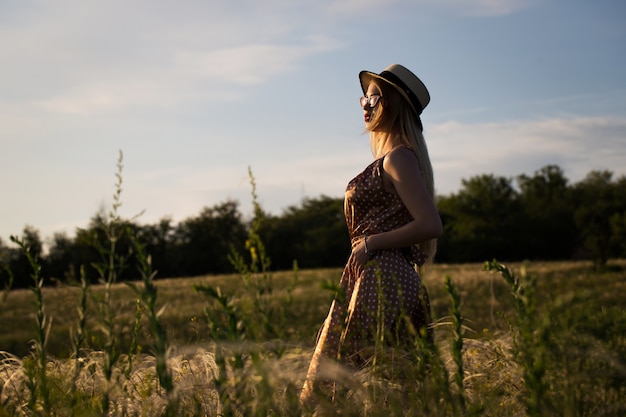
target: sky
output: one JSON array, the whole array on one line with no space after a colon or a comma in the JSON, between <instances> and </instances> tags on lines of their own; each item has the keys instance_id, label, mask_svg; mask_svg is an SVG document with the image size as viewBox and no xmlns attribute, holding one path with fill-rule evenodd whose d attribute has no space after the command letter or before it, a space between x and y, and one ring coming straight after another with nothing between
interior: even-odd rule
<instances>
[{"instance_id":1,"label":"sky","mask_svg":"<svg viewBox=\"0 0 626 417\"><path fill-rule=\"evenodd\" d=\"M616 178L626 175L626 5L622 0L229 0L93 0L0 0L0 238L6 245L10 235L20 236L25 226L35 227L45 241L62 232L71 237L101 210L112 206L119 152L123 155L121 215L147 225L168 217L176 223L197 215L204 209L235 199L244 215L252 211L249 168L255 178L259 204L268 212L279 215L290 206L299 206L304 198L342 197L347 182L373 160L358 99L362 94L357 76L360 70L379 72L392 63L402 64L417 74L428 87L432 99L422 116L438 195L458 193L464 179L487 173L512 179L521 174L532 175L546 165L558 165L572 185L594 170L611 170Z\"/></svg>"}]
</instances>

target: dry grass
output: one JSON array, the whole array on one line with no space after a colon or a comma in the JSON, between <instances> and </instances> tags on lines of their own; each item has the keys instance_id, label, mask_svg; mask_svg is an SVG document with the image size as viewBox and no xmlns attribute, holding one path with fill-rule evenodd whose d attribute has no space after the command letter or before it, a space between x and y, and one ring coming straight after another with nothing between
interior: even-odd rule
<instances>
[{"instance_id":1,"label":"dry grass","mask_svg":"<svg viewBox=\"0 0 626 417\"><path fill-rule=\"evenodd\" d=\"M82 367L76 385L80 404L76 406L71 404L69 375L73 373L74 361L66 359L54 359L49 362L48 369L49 380L54 382L51 395L57 415L70 415L72 410L84 416L97 416L100 397L104 389L109 389L111 404L110 416L162 416L168 401L164 391L159 386L153 359L149 354L133 360L133 370L126 369L128 362L124 357L119 360L114 372L112 386L106 387L107 382L102 373L103 352L91 352L80 359ZM498 392L496 409L508 416L525 415L516 395L522 384L518 369L506 354L511 348L504 339L486 343L475 341L469 346L464 355L466 359L468 395L471 400ZM218 416L223 410L215 380L225 377L216 363L215 347L186 347L185 352L174 351L168 361L180 399L181 415L198 416ZM254 385L262 380L272 388L274 398L258 399L250 392L242 409L248 410L255 409L254 401L265 401L270 404L274 415L296 415L283 413L299 406L294 404L294 397L301 386L311 354L309 350L294 349L281 357L267 358L260 369L249 362L245 368L226 376L234 390L245 390L247 384ZM366 371L359 373L344 370L339 380L351 389L350 394L331 403L323 403L317 406L328 414L329 407L352 409L357 416L366 411L371 416L410 415L396 408L406 393L406 386L390 384ZM34 415L28 406L29 394L24 373L24 360L3 352L0 362L0 382L3 386L0 401L12 415L21 416ZM371 401L371 391L376 391L379 398L385 398L387 408ZM446 356L446 365L453 367L450 358Z\"/></svg>"},{"instance_id":2,"label":"dry grass","mask_svg":"<svg viewBox=\"0 0 626 417\"><path fill-rule=\"evenodd\" d=\"M436 265L424 275L437 319L437 348L445 381L435 379L436 368L427 379L395 382L370 371L346 372L345 396L318 405L318 415L408 416L428 408L432 416L456 415L529 416L523 394L525 389L524 367L516 355L518 348L511 327L515 312L509 286L496 274L483 271L480 264L463 265ZM306 372L315 334L326 314L332 294L320 288L322 281L337 282L341 270L299 271L285 341L249 341L217 345L207 335L203 312L208 300L192 290L194 285L212 285L240 302L251 296L243 291L239 277L232 275L157 280L159 307L167 306L161 316L172 348L167 358L180 404L181 415L210 416L239 412L243 415L298 415L304 412L296 400ZM530 264L528 270L538 277L536 296L539 314L549 316L552 334L539 348L545 350L545 378L550 388L545 401L557 409L545 408L545 415L596 416L623 415L626 374L626 315L622 301L626 295L626 261L613 261L605 272L593 272L590 263L568 262ZM76 326L79 289L68 286L44 289L45 310L54 319L47 349L51 354L47 370L56 415L98 416L102 392L108 390L112 406L110 416L144 416L161 415L170 399L159 385L154 356L149 352L152 335L142 327L139 352L127 352L135 356L131 363L126 353L116 363L110 387L102 372L104 359L94 318L88 320L88 345L84 348L75 385L76 395L71 398L73 372L77 362L70 358L69 330ZM27 384L27 370L32 359L29 342L34 336L33 294L29 291L15 290L0 305L0 366L0 415L37 415ZM466 328L463 347L465 412L459 411L454 400L447 401L442 393L458 394L452 381L455 368L451 347L450 301L442 286L446 274L452 277L460 293ZM122 346L127 346L135 314L135 294L122 283L111 286L117 333ZM273 273L273 295L280 299L294 272ZM282 344L281 354L269 342ZM424 401L424 393L429 393L434 402ZM96 294L103 289L94 285L91 290ZM513 264L511 269L520 270L523 264ZM244 359L237 365L233 358Z\"/></svg>"}]
</instances>

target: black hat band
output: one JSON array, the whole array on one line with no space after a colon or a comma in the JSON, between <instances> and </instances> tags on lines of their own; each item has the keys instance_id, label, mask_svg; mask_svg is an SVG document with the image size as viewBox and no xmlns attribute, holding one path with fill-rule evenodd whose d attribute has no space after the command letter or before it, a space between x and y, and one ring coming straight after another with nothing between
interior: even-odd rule
<instances>
[{"instance_id":1,"label":"black hat band","mask_svg":"<svg viewBox=\"0 0 626 417\"><path fill-rule=\"evenodd\" d=\"M384 71L379 74L380 77L401 88L406 94L411 102L418 117L423 112L423 107L419 99L415 93L397 76L391 72L387 71Z\"/></svg>"}]
</instances>

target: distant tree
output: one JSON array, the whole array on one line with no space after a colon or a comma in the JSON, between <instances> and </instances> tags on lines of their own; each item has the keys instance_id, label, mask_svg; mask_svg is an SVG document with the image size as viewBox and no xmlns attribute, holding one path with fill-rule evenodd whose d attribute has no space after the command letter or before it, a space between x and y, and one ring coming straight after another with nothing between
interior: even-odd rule
<instances>
[{"instance_id":1,"label":"distant tree","mask_svg":"<svg viewBox=\"0 0 626 417\"><path fill-rule=\"evenodd\" d=\"M64 233L55 233L49 247L47 258L47 268L45 273L51 280L63 282L70 281L75 282L80 269L78 263L76 247L74 239L70 238Z\"/></svg>"},{"instance_id":2,"label":"distant tree","mask_svg":"<svg viewBox=\"0 0 626 417\"><path fill-rule=\"evenodd\" d=\"M100 226L104 220L94 217L86 228L77 228L73 246L74 250L74 255L72 264L68 266L66 278L74 282L79 282L80 278L80 267L84 266L87 280L93 283L97 283L99 276L93 265L98 262L102 262L102 258L99 253L97 247L104 245L106 238L103 231Z\"/></svg>"},{"instance_id":3,"label":"distant tree","mask_svg":"<svg viewBox=\"0 0 626 417\"><path fill-rule=\"evenodd\" d=\"M293 262L297 261L299 266L303 268L334 267L342 265L348 257L350 250L350 244L343 212L343 199L330 197L322 195L317 198L308 198L303 200L301 206L289 206L280 217L271 217L266 220L261 227L260 234L265 243L267 252L272 261L272 269L283 270L292 268Z\"/></svg>"},{"instance_id":4,"label":"distant tree","mask_svg":"<svg viewBox=\"0 0 626 417\"><path fill-rule=\"evenodd\" d=\"M108 255L110 248L108 233L108 220L104 212L100 211L94 215L86 228L77 228L75 238L71 238L64 234L56 233L51 242L47 257L46 276L55 281L76 282L80 279L80 271L83 266L88 279L95 284L101 278L93 265L108 262ZM140 226L131 221L119 220L114 256L117 261L117 272L119 280L137 280L136 271L133 266L135 261L131 238L132 234L141 242L146 245L146 251L151 257L154 269L159 271L160 276L173 276L171 265L173 238L175 228L168 217L153 225Z\"/></svg>"},{"instance_id":5,"label":"distant tree","mask_svg":"<svg viewBox=\"0 0 626 417\"><path fill-rule=\"evenodd\" d=\"M332 198L325 196L321 196L315 199L307 199L303 200L300 216L295 216L302 221L305 232L301 244L303 251L307 258L299 262L304 268L310 263L311 267L329 267L342 266L349 257L351 250L351 245L343 209L344 203L342 198Z\"/></svg>"},{"instance_id":6,"label":"distant tree","mask_svg":"<svg viewBox=\"0 0 626 417\"><path fill-rule=\"evenodd\" d=\"M101 210L91 218L89 225L85 228L77 228L74 243L74 255L68 269L72 273L66 277L76 282L80 280L80 270L81 266L85 268L85 273L88 280L93 283L97 283L106 278L101 276L97 269L108 265L112 257L117 282L138 279L137 272L131 265L135 265L131 236L137 231L138 227L134 222L118 218L112 219ZM114 253L111 253L112 241L114 242Z\"/></svg>"},{"instance_id":7,"label":"distant tree","mask_svg":"<svg viewBox=\"0 0 626 417\"><path fill-rule=\"evenodd\" d=\"M458 193L445 197L438 197L437 203L444 226L444 234L439 241L438 248L437 260L443 262L458 262L481 261L493 258L508 260L518 258L519 244L517 238L520 231L520 224L519 220L521 214L519 196L513 188L509 179L485 174L462 181L462 188Z\"/></svg>"},{"instance_id":8,"label":"distant tree","mask_svg":"<svg viewBox=\"0 0 626 417\"><path fill-rule=\"evenodd\" d=\"M591 258L597 268L603 268L610 256L617 254L619 250L624 214L626 210L626 180L622 178L613 184L612 179L613 172L606 171L592 171L580 182L574 186L574 196L576 207L574 218L579 231L580 241L579 256Z\"/></svg>"},{"instance_id":9,"label":"distant tree","mask_svg":"<svg viewBox=\"0 0 626 417\"><path fill-rule=\"evenodd\" d=\"M617 205L617 211L610 217L611 233L611 245L614 250L615 257L626 258L626 176L622 176L614 183L614 195Z\"/></svg>"},{"instance_id":10,"label":"distant tree","mask_svg":"<svg viewBox=\"0 0 626 417\"><path fill-rule=\"evenodd\" d=\"M172 264L174 253L174 240L176 229L172 222L172 218L166 217L160 220L157 224L151 225L145 225L138 228L137 233L138 240L146 245L145 252L151 256L152 266L158 272L159 276L171 277L177 274Z\"/></svg>"},{"instance_id":11,"label":"distant tree","mask_svg":"<svg viewBox=\"0 0 626 417\"><path fill-rule=\"evenodd\" d=\"M444 224L444 234L439 240L437 262L474 262L494 258L501 260L591 258L597 267L604 266L610 257L626 257L626 176L613 181L611 171L591 171L583 181L570 186L559 166L547 165L530 176L524 174L517 176L518 192L512 185L512 180L487 174L464 179L459 192L446 196L437 196L437 205ZM248 235L248 225L243 221L236 201L227 201L212 207L206 207L196 216L175 225L167 216L155 224L141 226L131 221L120 219L102 209L92 217L87 227L77 229L75 239L63 234L55 234L49 244L48 255L44 254L38 230L30 226L24 227L22 239L31 252L42 263L42 275L47 283L58 281L79 281L81 266L85 267L88 279L94 284L101 278L94 266L109 262L111 232L115 235L115 265L118 281L137 279L131 235L143 243L160 277L170 277L235 272L228 257L234 250L244 256L249 255L244 246ZM291 270L295 259L301 268L338 267L344 264L350 252L350 244L343 212L343 199L323 196L304 199L299 206L290 206L279 216L269 215L259 207L255 215L257 230L263 242L273 270ZM24 254L0 240L0 282L4 288L8 285L10 275L14 277L13 287L27 287L31 285L30 266Z\"/></svg>"},{"instance_id":12,"label":"distant tree","mask_svg":"<svg viewBox=\"0 0 626 417\"><path fill-rule=\"evenodd\" d=\"M566 259L571 257L576 243L576 226L574 222L574 206L567 180L559 167L554 165L546 165L530 177L523 174L516 178L520 189L520 201L523 213L520 219L524 226L517 237L523 245L520 249L519 255L531 259Z\"/></svg>"},{"instance_id":13,"label":"distant tree","mask_svg":"<svg viewBox=\"0 0 626 417\"><path fill-rule=\"evenodd\" d=\"M9 253L10 253L9 249L4 243L3 239L0 236L0 263L5 263L5 264L9 262L10 257Z\"/></svg>"},{"instance_id":14,"label":"distant tree","mask_svg":"<svg viewBox=\"0 0 626 417\"><path fill-rule=\"evenodd\" d=\"M11 261L13 257L13 251L10 247L6 246L0 237L0 291L10 289L13 285L12 273L10 267Z\"/></svg>"},{"instance_id":15,"label":"distant tree","mask_svg":"<svg viewBox=\"0 0 626 417\"><path fill-rule=\"evenodd\" d=\"M238 209L238 203L234 201L228 201L210 208L204 208L198 216L186 219L179 225L173 235L174 246L172 260L174 271L181 275L188 276L200 275L210 273L218 273L233 272L234 270L228 258L233 249L243 254L247 231Z\"/></svg>"},{"instance_id":16,"label":"distant tree","mask_svg":"<svg viewBox=\"0 0 626 417\"><path fill-rule=\"evenodd\" d=\"M33 282L31 275L33 271L26 255L21 250L15 249L9 251L9 267L13 275L13 286L16 288L29 288ZM42 265L42 269L46 269L46 263L43 257L43 243L40 237L39 231L35 228L28 225L24 227L21 238L24 243L25 248L30 252L31 256L35 259Z\"/></svg>"}]
</instances>

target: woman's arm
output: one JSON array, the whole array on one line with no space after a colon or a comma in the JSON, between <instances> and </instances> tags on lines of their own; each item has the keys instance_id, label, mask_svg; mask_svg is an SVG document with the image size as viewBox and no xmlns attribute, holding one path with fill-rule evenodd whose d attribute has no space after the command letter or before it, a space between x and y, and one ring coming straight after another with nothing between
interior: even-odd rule
<instances>
[{"instance_id":1,"label":"woman's arm","mask_svg":"<svg viewBox=\"0 0 626 417\"><path fill-rule=\"evenodd\" d=\"M386 249L406 247L414 244L441 236L443 232L443 226L433 200L428 192L422 179L418 162L415 156L409 149L400 148L388 153L383 162L383 179L391 184L411 215L413 220L405 225L394 230L373 235L367 237L367 248L369 252ZM365 248L365 243L361 242L354 248L358 261L366 261L369 256L364 254Z\"/></svg>"}]
</instances>

